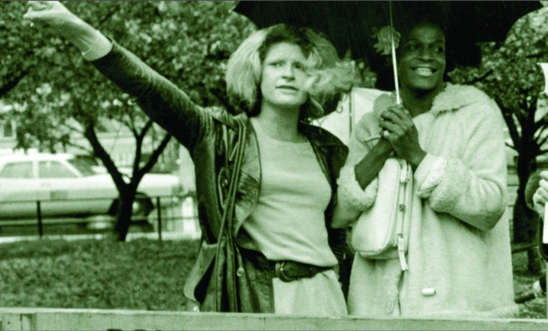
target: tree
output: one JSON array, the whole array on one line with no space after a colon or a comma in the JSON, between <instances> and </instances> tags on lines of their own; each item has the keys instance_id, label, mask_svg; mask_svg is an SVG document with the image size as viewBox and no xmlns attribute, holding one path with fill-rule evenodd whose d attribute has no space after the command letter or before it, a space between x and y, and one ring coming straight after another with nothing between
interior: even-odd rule
<instances>
[{"instance_id":1,"label":"tree","mask_svg":"<svg viewBox=\"0 0 548 331\"><path fill-rule=\"evenodd\" d=\"M493 97L501 109L505 121L508 128L512 143L507 145L518 152L517 165L517 172L519 183L513 216L513 228L514 242L519 243L531 242L535 238L536 228L535 214L526 206L524 194L527 181L529 177L537 168L536 158L548 151L545 146L548 138L548 115L539 113L546 105L543 91L544 87L544 78L538 62L548 62L548 46L546 42L548 35L548 27L545 23L548 18L548 8L544 7L538 11L528 14L517 22L511 30L506 41L501 45L490 43L483 44L483 58L481 68L462 68L454 71L451 75L455 82L473 83ZM538 270L538 263L533 263L530 255L530 269Z\"/></svg>"},{"instance_id":2,"label":"tree","mask_svg":"<svg viewBox=\"0 0 548 331\"><path fill-rule=\"evenodd\" d=\"M0 99L4 96L11 90L27 75L29 71L38 61L38 57L32 57L31 47L19 47L22 45L28 45L32 43L31 34L23 34L21 35L17 33L21 24L22 7L20 3L12 2L4 2L1 4L2 12L0 16L0 73Z\"/></svg>"},{"instance_id":3,"label":"tree","mask_svg":"<svg viewBox=\"0 0 548 331\"><path fill-rule=\"evenodd\" d=\"M16 106L10 116L16 120L18 147L25 149L34 146L53 152L74 143L72 138L76 134L83 135L89 142L92 149L89 153L101 159L111 176L119 192L120 206L115 228L119 240L124 241L131 221L132 207L139 183L144 175L150 170L170 140L170 136L165 133L153 150L151 157L142 165L142 148L145 137L158 128L142 113L132 99L99 74L93 67L85 62L74 47L45 29L32 29L20 19L26 9L23 2L3 2L1 6L5 17L0 22L0 38L4 51L8 50L8 58L2 60L2 85L7 86L16 77L20 77L15 87L8 93L0 96ZM102 1L68 2L64 4L72 11L103 33L132 51L154 69L185 90L193 101L205 106L217 105L226 102L223 75L227 59L241 41L254 29L247 19L229 10L234 6L234 2L156 1L125 2L121 1ZM135 150L131 177L126 181L111 156L98 139L101 120L105 118L115 120L128 128L135 138Z\"/></svg>"}]
</instances>

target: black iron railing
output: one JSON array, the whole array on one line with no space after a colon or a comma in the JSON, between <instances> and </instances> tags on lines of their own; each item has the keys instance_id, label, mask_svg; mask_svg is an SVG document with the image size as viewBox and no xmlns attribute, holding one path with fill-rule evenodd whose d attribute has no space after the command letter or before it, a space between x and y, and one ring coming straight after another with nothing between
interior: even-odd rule
<instances>
[{"instance_id":1,"label":"black iron railing","mask_svg":"<svg viewBox=\"0 0 548 331\"><path fill-rule=\"evenodd\" d=\"M85 224L97 222L115 222L115 216L107 213L101 214L74 216L44 215L44 204L54 202L89 202L95 200L112 201L114 198L108 198L78 199L55 199L33 200L10 202L0 202L0 227L9 226L23 226L36 225L40 239L44 236L44 225L73 224ZM184 195L174 195L152 196L146 197L156 202L154 208L148 215L135 215L132 218L135 224L143 224L147 223L153 226L156 221L159 241L162 241L162 232L166 221L184 221L191 218L197 220L197 210L195 201L195 195L190 194ZM13 204L24 204L35 203L36 212L34 217L17 218L18 217L2 217L2 205ZM191 199L192 206L190 214L183 214L183 204L187 199ZM179 207L180 212L175 215L164 215L168 208L175 210ZM157 215L155 219L153 215ZM96 218L99 215L100 219Z\"/></svg>"}]
</instances>

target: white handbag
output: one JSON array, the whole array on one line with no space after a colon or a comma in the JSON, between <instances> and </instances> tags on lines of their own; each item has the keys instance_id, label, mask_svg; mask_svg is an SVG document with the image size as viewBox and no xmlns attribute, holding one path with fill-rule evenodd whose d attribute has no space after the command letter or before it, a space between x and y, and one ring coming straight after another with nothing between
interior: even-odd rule
<instances>
[{"instance_id":1,"label":"white handbag","mask_svg":"<svg viewBox=\"0 0 548 331\"><path fill-rule=\"evenodd\" d=\"M384 259L399 258L402 270L408 270L406 255L408 244L408 236L411 218L412 196L413 187L412 168L403 158L388 158L378 175L379 184L376 199L374 205L362 213L352 228L351 245L357 254L368 259Z\"/></svg>"}]
</instances>

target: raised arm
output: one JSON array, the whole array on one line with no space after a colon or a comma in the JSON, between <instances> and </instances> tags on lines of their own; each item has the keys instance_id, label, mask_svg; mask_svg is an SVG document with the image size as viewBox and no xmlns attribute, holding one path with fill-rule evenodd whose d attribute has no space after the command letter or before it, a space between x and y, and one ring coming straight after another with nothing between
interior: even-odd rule
<instances>
[{"instance_id":1,"label":"raised arm","mask_svg":"<svg viewBox=\"0 0 548 331\"><path fill-rule=\"evenodd\" d=\"M72 42L82 53L85 59L91 62L96 68L128 94L135 97L141 107L146 114L176 138L191 151L207 134L212 127L212 117L210 112L194 104L187 95L171 82L148 66L133 54L109 39L72 13L62 4L57 1L29 1L29 9L23 17L37 25L50 26L54 32Z\"/></svg>"},{"instance_id":2,"label":"raised arm","mask_svg":"<svg viewBox=\"0 0 548 331\"><path fill-rule=\"evenodd\" d=\"M32 26L48 26L54 29L57 34L65 38L78 48L86 60L91 61L98 59L109 53L112 48L112 44L108 38L68 10L64 5L57 1L28 1L28 9L23 18L30 21Z\"/></svg>"}]
</instances>

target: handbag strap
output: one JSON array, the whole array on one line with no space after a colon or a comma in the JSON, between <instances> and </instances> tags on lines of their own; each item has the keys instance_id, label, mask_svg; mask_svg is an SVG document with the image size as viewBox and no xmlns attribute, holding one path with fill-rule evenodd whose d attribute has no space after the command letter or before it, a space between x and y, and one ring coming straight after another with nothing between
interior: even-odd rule
<instances>
[{"instance_id":1,"label":"handbag strap","mask_svg":"<svg viewBox=\"0 0 548 331\"><path fill-rule=\"evenodd\" d=\"M232 236L233 219L235 203L235 198L239 180L241 172L243 157L245 149L246 126L242 119L238 119L236 123L238 124L238 135L237 142L235 148L235 158L234 165L232 170L231 179L229 185L229 190L226 204L225 209L225 217L227 220L227 228Z\"/></svg>"},{"instance_id":2,"label":"handbag strap","mask_svg":"<svg viewBox=\"0 0 548 331\"><path fill-rule=\"evenodd\" d=\"M348 137L348 141L350 141L352 134L354 121L355 111L354 106L352 88L349 93L348 99L349 101L349 121L348 126L349 124Z\"/></svg>"},{"instance_id":3,"label":"handbag strap","mask_svg":"<svg viewBox=\"0 0 548 331\"><path fill-rule=\"evenodd\" d=\"M227 132L224 133L225 137L224 141L225 147L227 164L220 172L227 171L231 173L227 184L220 183L226 179L219 174L217 187L227 186L226 194L222 194L222 189L219 189L219 194L221 201L222 215L217 240L219 240L227 229L232 227L233 212L235 203L235 197L237 189L237 185L240 177L243 157L245 150L245 141L247 128L243 120L244 119L236 118L237 128L237 133L236 142L231 149ZM223 126L223 130L227 130L229 129ZM228 164L233 163L231 167Z\"/></svg>"},{"instance_id":4,"label":"handbag strap","mask_svg":"<svg viewBox=\"0 0 548 331\"><path fill-rule=\"evenodd\" d=\"M242 118L236 118L237 128L237 135L236 142L232 150L226 148L227 156L227 166L231 161L233 164L231 170L227 193L222 199L221 206L223 210L219 232L217 238L217 246L215 263L217 272L223 272L221 266L224 260L220 258L223 253L222 249L227 248L226 262L234 261L233 238L232 230L234 217L235 199L238 183L240 177L243 157L245 149L245 143L247 127ZM227 286L229 305L229 311L238 311L238 303L237 299L235 275L230 273L226 273L227 280L232 286ZM217 311L222 311L223 289L224 285L222 282L223 277L215 277L216 285L216 305ZM242 263L240 255L236 254L238 257L236 268L241 267ZM225 147L229 146L229 142L225 140ZM224 131L229 129L223 126ZM227 131L224 137L228 137ZM223 184L219 183L218 186Z\"/></svg>"},{"instance_id":5,"label":"handbag strap","mask_svg":"<svg viewBox=\"0 0 548 331\"><path fill-rule=\"evenodd\" d=\"M399 190L397 220L397 245L399 258L402 270L406 271L409 270L405 255L405 240L409 240L404 237L404 232L405 220L409 215L411 206L409 201L407 201L407 197L411 188L410 180L412 182L412 169L409 163L402 159L400 159L401 175L399 181L399 185L401 185L401 189Z\"/></svg>"}]
</instances>

